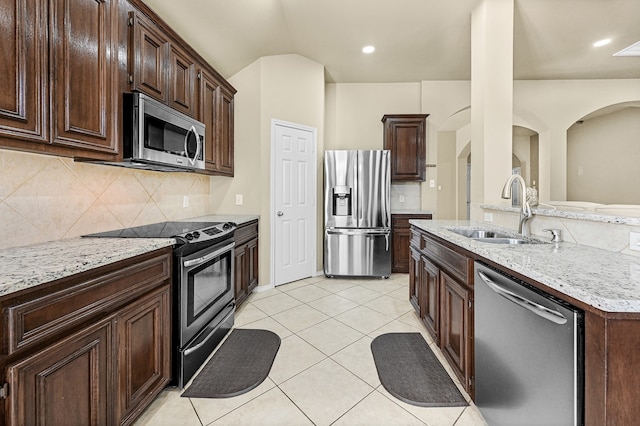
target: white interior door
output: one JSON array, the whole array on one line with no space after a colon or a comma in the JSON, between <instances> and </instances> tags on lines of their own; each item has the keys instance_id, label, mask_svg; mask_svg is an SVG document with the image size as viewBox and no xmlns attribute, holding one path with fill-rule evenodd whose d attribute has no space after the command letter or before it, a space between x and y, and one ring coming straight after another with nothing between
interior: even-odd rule
<instances>
[{"instance_id":1,"label":"white interior door","mask_svg":"<svg viewBox=\"0 0 640 426\"><path fill-rule=\"evenodd\" d=\"M272 233L273 284L278 285L298 280L313 275L315 267L316 223L316 129L289 123L272 120L272 147L273 151L272 178Z\"/></svg>"}]
</instances>

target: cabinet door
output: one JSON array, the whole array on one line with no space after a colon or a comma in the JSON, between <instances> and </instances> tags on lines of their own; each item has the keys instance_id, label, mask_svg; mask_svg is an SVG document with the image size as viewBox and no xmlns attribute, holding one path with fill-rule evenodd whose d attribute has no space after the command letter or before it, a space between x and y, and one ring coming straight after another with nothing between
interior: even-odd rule
<instances>
[{"instance_id":1,"label":"cabinet door","mask_svg":"<svg viewBox=\"0 0 640 426\"><path fill-rule=\"evenodd\" d=\"M407 228L394 229L392 235L393 246L392 247L392 272L403 273L407 273L409 270L409 247L411 236L410 230Z\"/></svg>"},{"instance_id":2,"label":"cabinet door","mask_svg":"<svg viewBox=\"0 0 640 426\"><path fill-rule=\"evenodd\" d=\"M114 425L112 394L113 373L112 318L109 318L70 336L52 346L8 367L7 372L10 392L7 404L7 425Z\"/></svg>"},{"instance_id":3,"label":"cabinet door","mask_svg":"<svg viewBox=\"0 0 640 426\"><path fill-rule=\"evenodd\" d=\"M53 136L52 143L62 145L115 153L117 149L116 127L118 106L117 92L118 86L117 37L117 2L110 0L50 0L49 18L50 26L52 89L52 103L51 108Z\"/></svg>"},{"instance_id":4,"label":"cabinet door","mask_svg":"<svg viewBox=\"0 0 640 426\"><path fill-rule=\"evenodd\" d=\"M237 306L239 306L245 299L248 295L247 290L247 284L248 278L246 273L247 269L247 259L246 244L243 244L235 248L234 268L235 278L235 297Z\"/></svg>"},{"instance_id":5,"label":"cabinet door","mask_svg":"<svg viewBox=\"0 0 640 426\"><path fill-rule=\"evenodd\" d=\"M247 276L247 287L246 291L248 296L258 284L258 270L259 266L258 259L258 240L257 238L248 242L246 247L247 265L246 264L247 270L246 272Z\"/></svg>"},{"instance_id":6,"label":"cabinet door","mask_svg":"<svg viewBox=\"0 0 640 426\"><path fill-rule=\"evenodd\" d=\"M216 78L204 70L200 70L200 99L199 120L206 125L205 152L206 169L218 175L233 176L234 168L234 120L233 116L234 100L234 94L224 89Z\"/></svg>"},{"instance_id":7,"label":"cabinet door","mask_svg":"<svg viewBox=\"0 0 640 426\"><path fill-rule=\"evenodd\" d=\"M421 277L421 265L420 260L421 256L419 251L413 247L410 247L409 272L409 299L416 312L421 318L420 309L419 285Z\"/></svg>"},{"instance_id":8,"label":"cabinet door","mask_svg":"<svg viewBox=\"0 0 640 426\"><path fill-rule=\"evenodd\" d=\"M166 104L168 98L167 85L167 69L169 42L165 36L155 24L142 15L131 12L130 17L131 29L130 35L129 58L132 89L142 92Z\"/></svg>"},{"instance_id":9,"label":"cabinet door","mask_svg":"<svg viewBox=\"0 0 640 426\"><path fill-rule=\"evenodd\" d=\"M117 316L118 348L118 416L120 424L128 424L137 416L136 409L148 405L170 380L171 372L170 356L171 344L170 286L166 285L161 289L135 302Z\"/></svg>"},{"instance_id":10,"label":"cabinet door","mask_svg":"<svg viewBox=\"0 0 640 426\"><path fill-rule=\"evenodd\" d=\"M218 105L218 101L220 94L220 86L217 80L204 70L200 70L200 92L199 97L200 103L198 119L205 124L206 129L205 140L205 159L206 169L210 171L216 171L219 169L218 160L218 139L219 119L220 113Z\"/></svg>"},{"instance_id":11,"label":"cabinet door","mask_svg":"<svg viewBox=\"0 0 640 426\"><path fill-rule=\"evenodd\" d=\"M421 318L427 329L438 343L440 338L440 296L439 269L425 257L421 255L421 271L419 295L420 295L420 304Z\"/></svg>"},{"instance_id":12,"label":"cabinet door","mask_svg":"<svg viewBox=\"0 0 640 426\"><path fill-rule=\"evenodd\" d=\"M384 148L391 151L391 181L424 181L426 177L425 119L429 115L423 114L416 114L414 115L385 115L382 120L384 124Z\"/></svg>"},{"instance_id":13,"label":"cabinet door","mask_svg":"<svg viewBox=\"0 0 640 426\"><path fill-rule=\"evenodd\" d=\"M195 99L196 98L195 87L196 70L195 61L176 45L171 45L169 59L169 105L179 111L191 116L195 116L195 110L196 106Z\"/></svg>"},{"instance_id":14,"label":"cabinet door","mask_svg":"<svg viewBox=\"0 0 640 426\"><path fill-rule=\"evenodd\" d=\"M220 174L234 176L234 94L221 87L220 94L220 117L218 147L218 170Z\"/></svg>"},{"instance_id":15,"label":"cabinet door","mask_svg":"<svg viewBox=\"0 0 640 426\"><path fill-rule=\"evenodd\" d=\"M2 45L0 52L0 103L0 137L21 138L39 142L47 142L48 76L46 8L42 0L3 0L0 4L0 14L2 21L0 28L0 38Z\"/></svg>"},{"instance_id":16,"label":"cabinet door","mask_svg":"<svg viewBox=\"0 0 640 426\"><path fill-rule=\"evenodd\" d=\"M464 387L469 391L470 387L470 367L472 346L470 341L471 319L472 313L469 290L442 271L440 276L442 293L442 312L441 349Z\"/></svg>"}]
</instances>

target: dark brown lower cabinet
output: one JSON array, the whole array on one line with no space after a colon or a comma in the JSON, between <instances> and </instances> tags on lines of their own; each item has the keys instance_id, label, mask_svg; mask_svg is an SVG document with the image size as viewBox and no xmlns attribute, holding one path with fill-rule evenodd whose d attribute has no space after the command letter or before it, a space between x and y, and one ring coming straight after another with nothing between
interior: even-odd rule
<instances>
[{"instance_id":1,"label":"dark brown lower cabinet","mask_svg":"<svg viewBox=\"0 0 640 426\"><path fill-rule=\"evenodd\" d=\"M117 361L119 402L118 409L120 424L129 424L133 422L147 405L151 403L156 394L154 390L165 387L168 376L167 372L171 370L171 358L165 340L170 334L171 319L169 315L170 297L170 289L166 287L152 293L118 315L117 320L118 343L117 347L118 355Z\"/></svg>"},{"instance_id":2,"label":"dark brown lower cabinet","mask_svg":"<svg viewBox=\"0 0 640 426\"><path fill-rule=\"evenodd\" d=\"M444 354L448 358L453 369L465 388L469 389L471 385L471 341L470 337L473 312L470 300L471 290L459 283L444 272L440 271L441 295L441 329L440 346Z\"/></svg>"},{"instance_id":3,"label":"dark brown lower cabinet","mask_svg":"<svg viewBox=\"0 0 640 426\"><path fill-rule=\"evenodd\" d=\"M421 304L421 318L426 327L433 337L436 342L440 342L440 313L441 309L440 304L440 295L441 291L439 277L439 271L437 267L424 256L421 256L422 275L420 278L420 291L422 303Z\"/></svg>"},{"instance_id":4,"label":"dark brown lower cabinet","mask_svg":"<svg viewBox=\"0 0 640 426\"><path fill-rule=\"evenodd\" d=\"M6 368L9 387L9 397L7 401L7 425L35 425L39 424L64 425L114 425L114 413L108 406L110 391L112 387L113 356L113 318L107 318L58 342L50 347Z\"/></svg>"},{"instance_id":5,"label":"dark brown lower cabinet","mask_svg":"<svg viewBox=\"0 0 640 426\"><path fill-rule=\"evenodd\" d=\"M9 295L0 298L0 306L4 319L0 336L0 367L4 373L6 398L2 402L0 425L130 425L170 381L171 321L171 248L166 248Z\"/></svg>"},{"instance_id":6,"label":"dark brown lower cabinet","mask_svg":"<svg viewBox=\"0 0 640 426\"><path fill-rule=\"evenodd\" d=\"M392 214L392 272L397 273L409 273L409 267L411 232L409 220L413 219L430 220L433 215L425 213L426 214Z\"/></svg>"},{"instance_id":7,"label":"dark brown lower cabinet","mask_svg":"<svg viewBox=\"0 0 640 426\"><path fill-rule=\"evenodd\" d=\"M240 306L246 299L258 284L258 270L259 266L258 249L258 221L256 220L238 227L235 233L235 265L234 269L235 273L235 293L236 305Z\"/></svg>"},{"instance_id":8,"label":"dark brown lower cabinet","mask_svg":"<svg viewBox=\"0 0 640 426\"><path fill-rule=\"evenodd\" d=\"M431 335L466 391L473 397L473 363L473 260L464 253L456 252L454 248L443 244L430 237L426 233L412 228L410 244L410 300L427 330Z\"/></svg>"}]
</instances>

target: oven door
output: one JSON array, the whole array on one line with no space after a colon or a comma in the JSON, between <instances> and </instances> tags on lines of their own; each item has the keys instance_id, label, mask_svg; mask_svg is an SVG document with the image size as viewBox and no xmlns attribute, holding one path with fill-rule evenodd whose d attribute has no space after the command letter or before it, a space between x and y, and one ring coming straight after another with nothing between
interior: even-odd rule
<instances>
[{"instance_id":1,"label":"oven door","mask_svg":"<svg viewBox=\"0 0 640 426\"><path fill-rule=\"evenodd\" d=\"M180 337L179 347L182 348L220 313L234 298L234 242L226 241L183 257L179 257L180 271L179 293Z\"/></svg>"}]
</instances>

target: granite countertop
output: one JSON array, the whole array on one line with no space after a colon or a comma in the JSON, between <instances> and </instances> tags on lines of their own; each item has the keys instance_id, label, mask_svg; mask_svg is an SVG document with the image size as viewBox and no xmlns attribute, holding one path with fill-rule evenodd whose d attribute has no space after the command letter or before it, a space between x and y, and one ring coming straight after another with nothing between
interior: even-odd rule
<instances>
[{"instance_id":1,"label":"granite countertop","mask_svg":"<svg viewBox=\"0 0 640 426\"><path fill-rule=\"evenodd\" d=\"M173 246L176 241L172 238L83 238L79 237L21 247L17 247L0 250L0 297L25 289L79 273L169 246ZM208 215L195 218L185 218L180 221L191 221L234 222L239 225L259 219L257 215Z\"/></svg>"},{"instance_id":2,"label":"granite countertop","mask_svg":"<svg viewBox=\"0 0 640 426\"><path fill-rule=\"evenodd\" d=\"M175 240L171 238L148 239L144 238L81 238L76 238L0 250L0 297L18 291L79 273L159 249L175 245Z\"/></svg>"},{"instance_id":3,"label":"granite countertop","mask_svg":"<svg viewBox=\"0 0 640 426\"><path fill-rule=\"evenodd\" d=\"M427 232L459 246L471 252L530 278L588 305L606 312L629 312L640 313L640 258L567 242L542 244L505 245L479 242L452 232L446 228L465 227L472 227L476 229L493 229L515 234L515 230L466 221L444 221L413 220L409 222Z\"/></svg>"}]
</instances>

